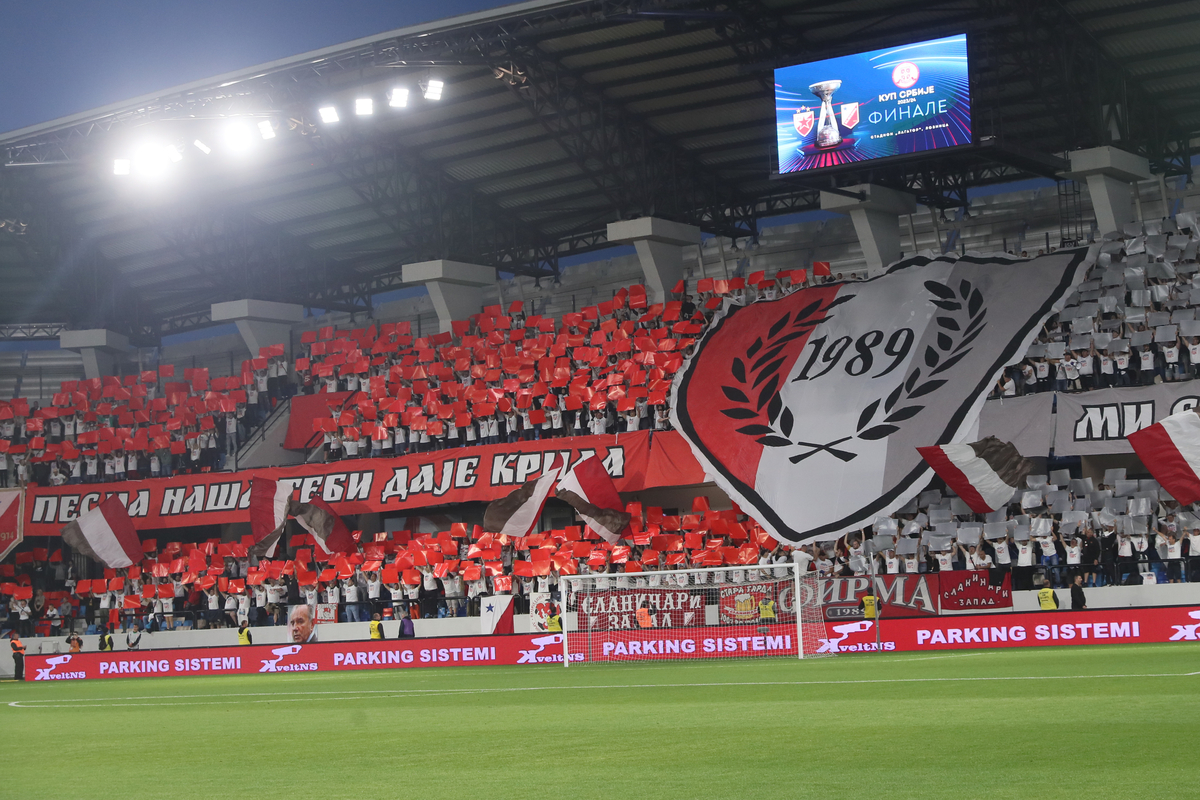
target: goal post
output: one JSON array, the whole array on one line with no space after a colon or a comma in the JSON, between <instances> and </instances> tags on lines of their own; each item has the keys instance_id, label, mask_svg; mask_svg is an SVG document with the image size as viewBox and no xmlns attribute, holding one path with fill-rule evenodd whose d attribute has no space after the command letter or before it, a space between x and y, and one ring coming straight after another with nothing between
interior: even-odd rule
<instances>
[{"instance_id":1,"label":"goal post","mask_svg":"<svg viewBox=\"0 0 1200 800\"><path fill-rule=\"evenodd\" d=\"M612 573L560 576L559 583L563 625L563 665L572 663L717 658L808 657L821 654L821 641L827 637L821 604L821 590L815 573L800 574L795 563L717 567L626 573Z\"/></svg>"}]
</instances>

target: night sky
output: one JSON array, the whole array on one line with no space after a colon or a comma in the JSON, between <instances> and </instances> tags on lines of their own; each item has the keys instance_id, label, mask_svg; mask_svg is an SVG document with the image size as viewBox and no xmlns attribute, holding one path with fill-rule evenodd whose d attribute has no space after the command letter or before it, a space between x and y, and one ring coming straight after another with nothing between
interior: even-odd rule
<instances>
[{"instance_id":1,"label":"night sky","mask_svg":"<svg viewBox=\"0 0 1200 800\"><path fill-rule=\"evenodd\" d=\"M78 2L59 0L0 0L0 132L10 131L208 77L426 21L506 5L499 0L324 0L210 0L201 4L177 1L121 0Z\"/></svg>"}]
</instances>

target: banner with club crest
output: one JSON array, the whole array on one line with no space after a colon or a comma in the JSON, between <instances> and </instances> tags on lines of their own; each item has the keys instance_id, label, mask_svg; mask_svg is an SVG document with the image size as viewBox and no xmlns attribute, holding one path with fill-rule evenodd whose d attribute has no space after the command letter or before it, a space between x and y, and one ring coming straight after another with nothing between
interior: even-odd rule
<instances>
[{"instance_id":1,"label":"banner with club crest","mask_svg":"<svg viewBox=\"0 0 1200 800\"><path fill-rule=\"evenodd\" d=\"M986 397L1006 365L1018 362L1049 316L1059 309L1095 259L1095 249L1079 248L1026 260L1006 256L916 257L900 261L880 276L866 281L827 284L798 291L779 299L735 307L715 321L673 383L672 420L708 474L775 537L784 542L827 539L870 525L877 516L892 513L918 494L934 476L915 447L968 441Z\"/></svg>"}]
</instances>

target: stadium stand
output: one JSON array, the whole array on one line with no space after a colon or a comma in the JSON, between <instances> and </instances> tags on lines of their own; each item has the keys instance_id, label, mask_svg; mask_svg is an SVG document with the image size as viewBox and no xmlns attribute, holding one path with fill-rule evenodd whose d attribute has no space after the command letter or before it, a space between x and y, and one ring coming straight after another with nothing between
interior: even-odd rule
<instances>
[{"instance_id":1,"label":"stadium stand","mask_svg":"<svg viewBox=\"0 0 1200 800\"><path fill-rule=\"evenodd\" d=\"M550 437L668 431L670 381L718 311L821 283L863 280L872 270L853 224L845 216L813 211L811 196L804 215L774 219L753 205L754 229L725 226L682 250L686 276L662 302L651 302L643 263L628 253L560 268L556 249L553 274L502 272L481 292L483 312L449 322L433 311L429 296L368 298L366 305L319 305L322 287L283 341L252 349L227 330L209 340L130 348L105 375L86 377L83 360L70 350L11 349L0 354L0 416L0 483L6 486L113 483L239 468L241 451L268 420L299 412L291 400L309 395L309 460L364 459ZM205 529L146 532L144 563L124 570L100 570L45 542L26 542L0 570L0 596L8 597L8 626L39 634L139 618L150 627L226 625L245 615L258 624L277 622L289 602L327 602L350 622L372 611L428 617L478 613L478 598L490 593L554 592L559 574L592 574L617 586L641 586L643 570L738 566L730 580L747 580L792 556L738 507L711 509L704 495L688 487L675 507L629 502L635 535L616 546L547 514L541 532L516 542L480 530L475 507L430 532L428 518L404 531L363 524L353 555L325 556L307 534L295 534L276 560L250 556L248 537ZM1101 258L1086 281L992 393L996 398L1190 380L1200 376L1197 196L1181 173L1133 186L1138 220L1107 236L1097 229L1066 231L1084 218L1063 213L1064 182L1014 189L981 178L947 219L945 207L897 216L907 255L1006 251L1018 258L1053 250L1065 240L1104 239ZM957 498L935 487L878 527L899 534L905 545L870 557L862 548L867 532L801 548L818 575L912 574L969 569L1011 574L1014 588L1055 585L1082 574L1088 585L1200 580L1200 521L1148 480L1133 487L1086 483L1049 469L1045 479L995 515L972 515ZM292 167L320 199L281 196L290 210L269 209L310 241L329 246L315 231L330 221L327 237L372 242L373 211L354 206L356 191ZM146 217L119 247L145 272L188 271L157 238L174 220ZM494 195L518 204L522 166L496 162ZM500 103L520 103L520 94L487 74L464 77L459 89L505 94ZM71 178L54 191L77 192L92 214L105 203L85 178ZM463 120L432 118L416 136L436 138L455 124L476 125L474 108ZM626 218L567 204L582 230L599 218ZM395 270L391 253L379 246L364 269ZM1119 529L1102 510L1149 521L1141 528ZM441 145L469 155L473 130ZM295 250L276 248L305 271L319 271ZM264 268L254 292L279 284L277 273ZM735 164L759 160L759 145L733 144L748 150ZM949 196L950 188L922 186L923 198ZM1054 140L1040 146L1055 154L1077 143ZM196 313L196 307L170 300L170 314ZM620 54L649 72L652 58ZM534 216L555 203L536 196ZM554 177L570 202L571 180ZM235 273L244 265L221 250ZM780 203L770 213L802 208ZM599 52L602 42L575 44ZM171 285L172 299L190 290Z\"/></svg>"},{"instance_id":2,"label":"stadium stand","mask_svg":"<svg viewBox=\"0 0 1200 800\"><path fill-rule=\"evenodd\" d=\"M755 582L760 571L791 560L791 553L737 509L715 512L701 495L684 514L630 502L634 533L627 544L608 545L573 524L514 541L459 522L437 535L404 531L361 537L358 554L325 555L307 535L292 536L290 559L251 559L247 541L146 542L143 564L85 580L58 552L38 547L17 554L15 565L0 565L0 592L10 597L8 624L31 636L87 625L225 626L247 617L255 625L279 623L287 601L334 604L346 621L366 620L371 613L430 617L477 614L480 596L514 592L527 606L532 592L556 593L559 574L596 574L597 587L646 585L641 571L740 565L729 580ZM301 393L330 395L329 414L312 419L331 458L361 458L547 436L665 429L666 384L717 309L838 277L820 263L814 269L696 281L694 303L686 285L675 287L679 300L649 305L640 286L619 290L610 300L557 319L524 314L524 303L490 307L446 333L414 337L410 323L386 323L344 330L327 327L303 333L294 369ZM894 518L876 524L910 542L873 556L864 555L862 535L801 549L819 576L861 576L868 573L905 574L970 569L1012 574L1015 589L1066 585L1078 574L1089 585L1200 580L1200 522L1146 480L1133 493L1077 480L1062 488L1042 481L1035 502L1019 495L1001 515L974 516L956 497L929 490ZM293 392L279 344L246 361L239 376L212 379L204 369L187 369L178 381L171 366L120 378L64 382L46 409L20 400L4 404L3 431L16 482L24 479L25 455L35 481L120 480L116 458L125 455L125 478L179 469L220 469L221 442L235 438ZM1158 293L1142 287L1142 273L1115 275L1103 265L1044 333L1045 346L1082 336L1093 359L1098 338L1110 353L1118 333L1132 336L1159 321L1176 325L1194 315L1190 299L1195 223L1185 216L1171 247L1156 253ZM1109 255L1127 258L1171 240L1151 226L1109 239ZM1118 530L1108 519L1081 512L1112 508L1116 499L1132 517L1154 519L1143 530ZM1152 342L1160 363L1171 364L1172 340ZM1052 386L1058 391L1082 388L1067 375ZM1078 322L1100 315L1099 336ZM1167 380L1192 378L1186 368L1158 376ZM1020 370L1057 360L1029 358ZM1108 310L1089 314L1089 302ZM1119 289L1103 295L1105 281Z\"/></svg>"}]
</instances>

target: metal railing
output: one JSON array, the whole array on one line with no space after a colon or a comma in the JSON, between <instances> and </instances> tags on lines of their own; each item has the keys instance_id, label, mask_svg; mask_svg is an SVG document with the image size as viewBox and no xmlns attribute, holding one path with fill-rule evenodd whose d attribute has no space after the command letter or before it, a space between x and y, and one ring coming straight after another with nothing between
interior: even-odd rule
<instances>
[{"instance_id":1,"label":"metal railing","mask_svg":"<svg viewBox=\"0 0 1200 800\"><path fill-rule=\"evenodd\" d=\"M237 472L242 459L248 456L250 448L265 441L268 431L283 418L285 412L290 413L291 396L279 400L275 406L262 421L248 432L246 439L239 444L234 457L233 470Z\"/></svg>"}]
</instances>

